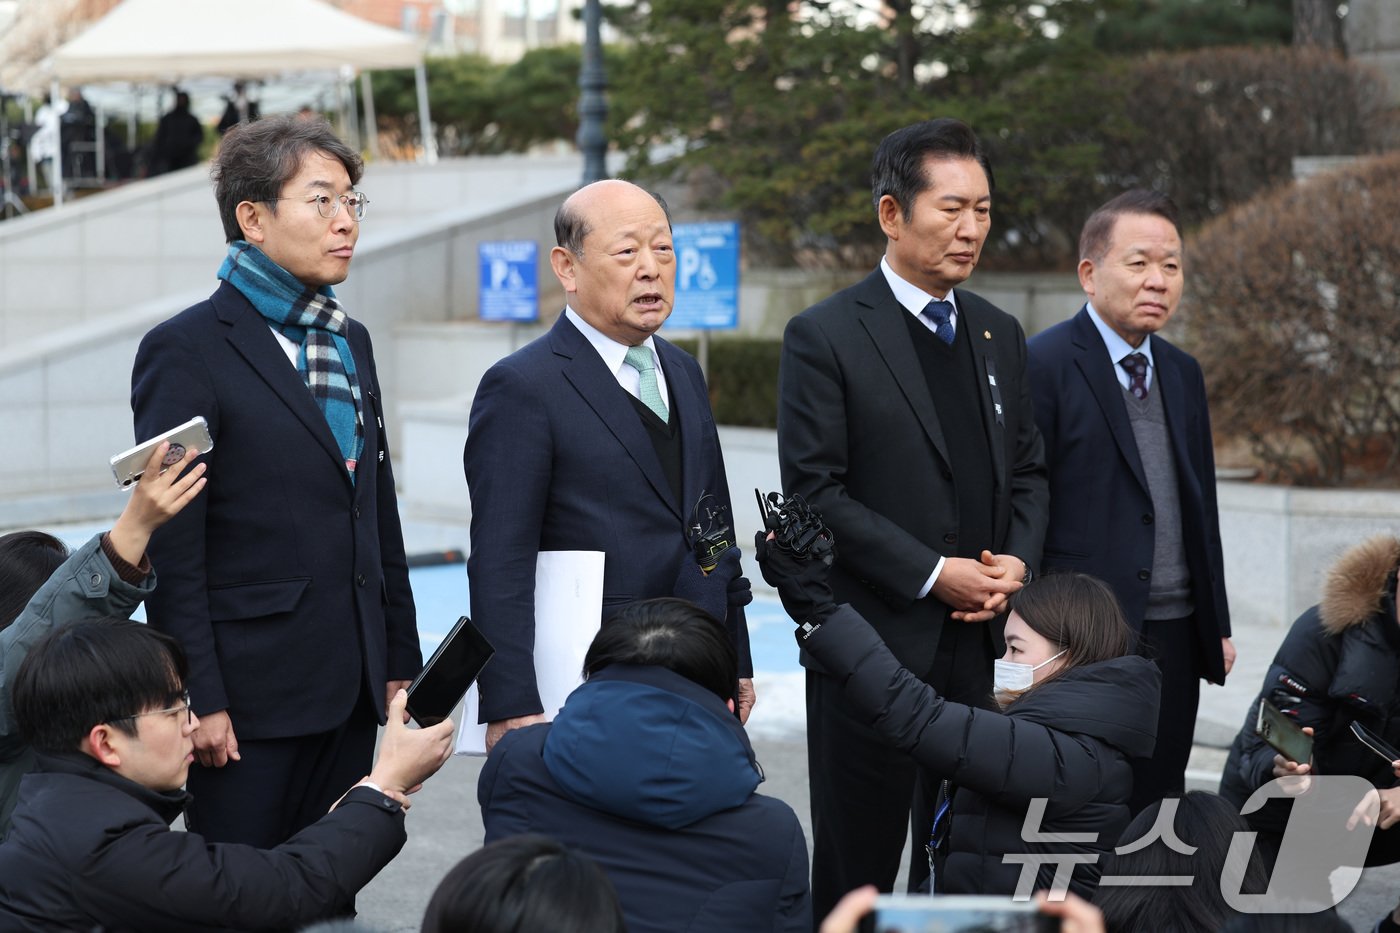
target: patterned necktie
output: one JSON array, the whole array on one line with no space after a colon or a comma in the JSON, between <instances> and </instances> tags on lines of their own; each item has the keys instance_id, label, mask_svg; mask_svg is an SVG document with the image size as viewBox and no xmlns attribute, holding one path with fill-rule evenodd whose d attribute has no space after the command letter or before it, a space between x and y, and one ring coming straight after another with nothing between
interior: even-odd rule
<instances>
[{"instance_id":1,"label":"patterned necktie","mask_svg":"<svg viewBox=\"0 0 1400 933\"><path fill-rule=\"evenodd\" d=\"M1138 400L1146 400L1148 393L1146 378L1148 370L1148 361L1144 354L1136 352L1123 358L1119 364L1129 373L1129 390Z\"/></svg>"},{"instance_id":2,"label":"patterned necktie","mask_svg":"<svg viewBox=\"0 0 1400 933\"><path fill-rule=\"evenodd\" d=\"M649 348L642 346L633 346L628 349L624 362L639 373L639 400L665 423L669 421L668 411L659 391L652 352Z\"/></svg>"},{"instance_id":3,"label":"patterned necktie","mask_svg":"<svg viewBox=\"0 0 1400 933\"><path fill-rule=\"evenodd\" d=\"M920 314L935 325L934 334L947 345L951 345L954 341L956 331L951 319L953 306L949 301L936 299L929 302Z\"/></svg>"}]
</instances>

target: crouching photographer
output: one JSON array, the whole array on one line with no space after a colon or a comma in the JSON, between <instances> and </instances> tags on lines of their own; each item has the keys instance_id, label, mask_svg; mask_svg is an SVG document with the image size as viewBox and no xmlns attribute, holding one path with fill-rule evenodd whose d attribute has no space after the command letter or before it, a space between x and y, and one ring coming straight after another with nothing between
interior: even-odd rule
<instances>
[{"instance_id":1,"label":"crouching photographer","mask_svg":"<svg viewBox=\"0 0 1400 933\"><path fill-rule=\"evenodd\" d=\"M1132 638L1116 599L1103 582L1082 574L1056 574L1033 581L1011 597L1005 630L1006 654L995 666L997 712L948 701L897 661L871 626L849 605L836 605L827 578L836 543L820 526L820 517L799 501L771 494L765 512L768 528L755 542L763 578L775 587L797 627L798 643L841 687L852 714L923 766L946 777L930 839L934 892L1012 895L1024 870L1034 873L1034 889L1050 889L1059 862L1074 862L1069 889L1085 899L1092 897L1100 876L1100 857L1108 853L1132 818L1127 804L1132 787L1131 757L1149 756L1154 746L1161 675L1153 663L1130 653ZM1028 833L1022 832L1032 805L1040 809ZM1008 853L1028 856L1003 862Z\"/></svg>"}]
</instances>

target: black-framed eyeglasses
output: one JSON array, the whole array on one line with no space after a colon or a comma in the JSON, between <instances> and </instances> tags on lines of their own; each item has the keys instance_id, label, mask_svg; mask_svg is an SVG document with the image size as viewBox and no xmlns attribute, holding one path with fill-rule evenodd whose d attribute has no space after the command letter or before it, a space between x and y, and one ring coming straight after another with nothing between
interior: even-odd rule
<instances>
[{"instance_id":1,"label":"black-framed eyeglasses","mask_svg":"<svg viewBox=\"0 0 1400 933\"><path fill-rule=\"evenodd\" d=\"M180 705L157 710L153 710L121 717L115 717L112 721L124 721L133 720L145 716L177 713L181 711L185 712L187 723L192 723L192 709L190 696L188 692L183 694Z\"/></svg>"},{"instance_id":2,"label":"black-framed eyeglasses","mask_svg":"<svg viewBox=\"0 0 1400 933\"><path fill-rule=\"evenodd\" d=\"M319 194L307 196L292 196L262 199L267 202L275 202L283 200L303 200L307 203L314 203L320 216L327 220L332 219L337 215L342 204L346 205L351 215L357 222L363 220L367 212L369 200L362 191L354 189L348 194L341 195Z\"/></svg>"}]
</instances>

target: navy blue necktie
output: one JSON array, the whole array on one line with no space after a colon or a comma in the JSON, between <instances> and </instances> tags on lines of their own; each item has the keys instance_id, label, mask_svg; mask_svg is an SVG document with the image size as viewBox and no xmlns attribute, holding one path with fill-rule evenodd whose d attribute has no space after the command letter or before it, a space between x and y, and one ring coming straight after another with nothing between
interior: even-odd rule
<instances>
[{"instance_id":1,"label":"navy blue necktie","mask_svg":"<svg viewBox=\"0 0 1400 933\"><path fill-rule=\"evenodd\" d=\"M921 314L935 325L934 334L947 345L951 345L955 338L955 328L952 322L953 305L949 301L936 299L929 302L923 310Z\"/></svg>"},{"instance_id":2,"label":"navy blue necktie","mask_svg":"<svg viewBox=\"0 0 1400 933\"><path fill-rule=\"evenodd\" d=\"M1123 358L1119 364L1129 373L1129 390L1138 400L1146 400L1148 393L1146 378L1148 367L1148 361L1144 354L1136 352Z\"/></svg>"}]
</instances>

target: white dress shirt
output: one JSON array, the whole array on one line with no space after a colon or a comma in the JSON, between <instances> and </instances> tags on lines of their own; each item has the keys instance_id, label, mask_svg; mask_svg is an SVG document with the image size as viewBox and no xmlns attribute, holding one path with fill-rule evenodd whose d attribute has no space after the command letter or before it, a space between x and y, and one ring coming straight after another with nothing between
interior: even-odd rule
<instances>
[{"instance_id":1,"label":"white dress shirt","mask_svg":"<svg viewBox=\"0 0 1400 933\"><path fill-rule=\"evenodd\" d=\"M614 340L596 329L570 307L566 306L565 315L592 345L623 389L640 401L640 372L624 362L629 347ZM640 345L647 348L652 354L656 370L658 391L668 411L671 406L661 363L652 337L648 336Z\"/></svg>"},{"instance_id":2,"label":"white dress shirt","mask_svg":"<svg viewBox=\"0 0 1400 933\"><path fill-rule=\"evenodd\" d=\"M954 291L950 289L945 297L934 296L899 276L889 264L886 258L882 257L880 267L897 301L923 325L932 332L936 332L937 325L922 314L928 303L934 300L945 300L954 306L949 318L955 333L959 316ZM930 575L916 597L922 599L929 594L943 568L945 558L940 556Z\"/></svg>"},{"instance_id":3,"label":"white dress shirt","mask_svg":"<svg viewBox=\"0 0 1400 933\"><path fill-rule=\"evenodd\" d=\"M1087 307L1090 318L1103 339L1119 383L1126 390L1130 390L1130 376L1126 369L1120 365L1123 359L1133 353L1142 353L1146 359L1148 366L1144 385L1150 389L1155 371L1155 365L1152 353L1152 341L1149 335L1139 347L1134 347L1108 325L1099 315L1090 302Z\"/></svg>"},{"instance_id":4,"label":"white dress shirt","mask_svg":"<svg viewBox=\"0 0 1400 933\"><path fill-rule=\"evenodd\" d=\"M886 279L898 302L929 330L936 333L937 324L921 314L930 301L941 300L946 301L952 305L950 320L955 334L959 317L956 299L953 290L949 290L946 296L941 298L930 294L899 276L888 263L887 259L882 257L880 268Z\"/></svg>"}]
</instances>

